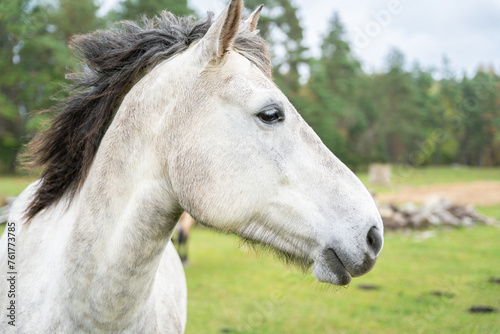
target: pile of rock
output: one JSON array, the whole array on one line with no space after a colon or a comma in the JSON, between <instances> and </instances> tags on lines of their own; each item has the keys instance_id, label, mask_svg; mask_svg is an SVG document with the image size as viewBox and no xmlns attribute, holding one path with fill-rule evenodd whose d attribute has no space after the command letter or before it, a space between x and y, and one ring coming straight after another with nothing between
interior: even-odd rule
<instances>
[{"instance_id":1,"label":"pile of rock","mask_svg":"<svg viewBox=\"0 0 500 334\"><path fill-rule=\"evenodd\" d=\"M495 219L484 216L480 214L470 205L460 205L452 204L448 199L441 197L433 197L420 206L413 203L407 203L397 206L393 204L383 205L379 205L379 211L381 215L386 229L418 229L433 226L450 226L454 227L465 226L471 226L477 224L493 225L497 223Z\"/></svg>"}]
</instances>

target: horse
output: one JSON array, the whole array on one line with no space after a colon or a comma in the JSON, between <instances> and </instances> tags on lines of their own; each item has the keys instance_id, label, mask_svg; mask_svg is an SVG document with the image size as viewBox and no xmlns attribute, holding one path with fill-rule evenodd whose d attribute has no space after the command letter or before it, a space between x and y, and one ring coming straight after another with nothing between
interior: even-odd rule
<instances>
[{"instance_id":1,"label":"horse","mask_svg":"<svg viewBox=\"0 0 500 334\"><path fill-rule=\"evenodd\" d=\"M371 270L383 245L383 224L373 199L360 181L323 143L273 82L270 57L266 42L259 36L256 27L261 7L242 20L243 0L232 0L216 19L178 18L167 12L141 23L123 22L121 26L74 37L70 43L83 61L81 71L68 75L74 84L67 99L55 107L53 121L30 145L33 166L42 169L40 178L26 188L12 205L5 231L0 241L0 266L5 271L0 286L1 307L7 315L1 323L0 332L45 333L181 333L185 330L187 315L187 290L184 269L170 239L180 216L184 210L201 224L222 232L239 235L243 240L278 253L285 260L312 271L317 281L342 286Z\"/></svg>"},{"instance_id":2,"label":"horse","mask_svg":"<svg viewBox=\"0 0 500 334\"><path fill-rule=\"evenodd\" d=\"M184 266L189 266L188 255L188 244L187 244L190 232L192 228L196 223L196 222L187 212L183 212L177 224L177 231L178 229L177 238L177 251Z\"/></svg>"}]
</instances>

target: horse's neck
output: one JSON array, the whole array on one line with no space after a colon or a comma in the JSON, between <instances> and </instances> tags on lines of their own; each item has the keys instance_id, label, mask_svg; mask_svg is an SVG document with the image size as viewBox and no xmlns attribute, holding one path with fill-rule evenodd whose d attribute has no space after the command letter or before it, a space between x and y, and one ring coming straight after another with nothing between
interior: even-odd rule
<instances>
[{"instance_id":1,"label":"horse's neck","mask_svg":"<svg viewBox=\"0 0 500 334\"><path fill-rule=\"evenodd\" d=\"M157 269L166 245L170 239L177 220L181 212L176 201L170 194L168 181L155 174L156 170L155 162L145 147L140 147L143 141L137 133L131 134L117 126L112 126L105 137L84 185L73 207L77 211L75 224L68 247L66 282L70 291L68 302L72 303L75 316L88 315L99 322L116 324L122 321L130 321L141 312L145 312Z\"/></svg>"}]
</instances>

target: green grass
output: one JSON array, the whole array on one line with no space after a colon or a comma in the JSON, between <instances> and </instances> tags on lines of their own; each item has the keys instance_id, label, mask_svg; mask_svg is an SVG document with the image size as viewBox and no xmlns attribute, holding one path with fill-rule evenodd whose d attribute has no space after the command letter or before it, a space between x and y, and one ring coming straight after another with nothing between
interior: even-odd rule
<instances>
[{"instance_id":1,"label":"green grass","mask_svg":"<svg viewBox=\"0 0 500 334\"><path fill-rule=\"evenodd\" d=\"M14 197L20 194L34 179L34 177L26 176L0 176L0 198Z\"/></svg>"},{"instance_id":2,"label":"green grass","mask_svg":"<svg viewBox=\"0 0 500 334\"><path fill-rule=\"evenodd\" d=\"M481 214L491 217L496 218L499 222L500 220L500 205L495 205L497 206L482 206L476 207L476 210Z\"/></svg>"},{"instance_id":3,"label":"green grass","mask_svg":"<svg viewBox=\"0 0 500 334\"><path fill-rule=\"evenodd\" d=\"M357 175L361 180L369 189L373 189L379 193L384 193L394 191L404 187L421 186L435 184L447 184L461 182L469 182L481 180L488 181L495 181L500 182L500 168L483 168L467 167L463 166L459 167L430 167L416 168L408 166L393 165L392 168L392 186L375 186L369 183L367 173L361 173Z\"/></svg>"},{"instance_id":4,"label":"green grass","mask_svg":"<svg viewBox=\"0 0 500 334\"><path fill-rule=\"evenodd\" d=\"M0 176L0 208L5 205L5 201L7 197L15 197L19 195L30 183L34 181L35 177L31 176ZM0 224L0 235L2 235L5 228L5 224Z\"/></svg>"},{"instance_id":5,"label":"green grass","mask_svg":"<svg viewBox=\"0 0 500 334\"><path fill-rule=\"evenodd\" d=\"M195 229L191 236L190 253L191 266L186 269L189 295L187 333L431 333L500 333L500 314L471 314L466 311L473 305L488 305L500 309L500 285L488 282L491 277L500 277L500 228L480 226L475 228L455 230L437 230L437 237L418 242L415 237L418 233L407 234L391 233L386 236L384 249L374 270L366 276L354 279L348 288L335 288L316 283L312 275L301 274L295 269L286 267L274 259L238 249L239 240L232 236L222 235L203 229ZM359 285L375 285L379 290L360 290ZM444 296L433 295L432 291L442 292Z\"/></svg>"},{"instance_id":6,"label":"green grass","mask_svg":"<svg viewBox=\"0 0 500 334\"><path fill-rule=\"evenodd\" d=\"M0 176L0 208L5 205L5 201L7 197L15 197L19 195L34 179L34 177L26 176ZM5 224L0 224L0 235L2 235L5 228Z\"/></svg>"}]
</instances>

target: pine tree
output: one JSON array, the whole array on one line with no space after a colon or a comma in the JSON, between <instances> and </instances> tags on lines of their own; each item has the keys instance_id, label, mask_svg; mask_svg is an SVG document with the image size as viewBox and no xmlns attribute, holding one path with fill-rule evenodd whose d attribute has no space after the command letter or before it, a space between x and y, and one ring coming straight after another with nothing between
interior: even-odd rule
<instances>
[{"instance_id":1,"label":"pine tree","mask_svg":"<svg viewBox=\"0 0 500 334\"><path fill-rule=\"evenodd\" d=\"M405 62L404 55L398 49L392 49L387 58L387 72L382 74L377 75L375 82L375 88L377 99L377 107L381 114L378 124L378 137L382 142L387 160L394 163L406 163L417 164L421 163L415 155L419 150L418 144L422 139L419 128L421 120L418 113L418 109L415 105L416 89L411 73L404 70Z\"/></svg>"},{"instance_id":2,"label":"pine tree","mask_svg":"<svg viewBox=\"0 0 500 334\"><path fill-rule=\"evenodd\" d=\"M443 139L437 143L433 161L434 164L457 162L458 139L456 135L458 130L458 126L457 122L461 117L458 113L458 106L460 105L462 98L460 84L451 68L450 60L445 56L442 61L441 78L436 84L438 85L438 100L437 104L439 109L437 113L440 118L439 122L443 131Z\"/></svg>"},{"instance_id":3,"label":"pine tree","mask_svg":"<svg viewBox=\"0 0 500 334\"><path fill-rule=\"evenodd\" d=\"M500 114L497 103L498 95L497 87L499 80L495 74L479 70L474 77L470 79L464 76L461 84L462 90L463 101L459 106L460 115L462 120L459 133L459 156L460 162L465 164L483 166L486 162L490 165L493 158L493 149L498 131L498 124L500 124Z\"/></svg>"},{"instance_id":4,"label":"pine tree","mask_svg":"<svg viewBox=\"0 0 500 334\"><path fill-rule=\"evenodd\" d=\"M125 0L120 4L119 8L113 11L108 14L109 19L113 21L124 20L139 20L142 16L151 17L159 14L162 10L166 10L178 16L185 16L194 14L194 11L188 7L187 0Z\"/></svg>"},{"instance_id":5,"label":"pine tree","mask_svg":"<svg viewBox=\"0 0 500 334\"><path fill-rule=\"evenodd\" d=\"M269 43L274 69L274 78L276 83L287 96L294 102L300 88L300 69L307 66L308 58L306 55L307 48L303 45L303 30L298 17L297 11L297 7L292 4L291 0L246 0L245 5L249 11L258 7L259 5L264 4L258 26L260 33Z\"/></svg>"},{"instance_id":6,"label":"pine tree","mask_svg":"<svg viewBox=\"0 0 500 334\"><path fill-rule=\"evenodd\" d=\"M313 101L304 116L308 119L328 147L333 150L336 155L352 167L360 163L360 157L358 152L363 151L359 145L363 133L367 126L367 120L365 115L359 107L359 88L362 71L359 63L352 54L349 44L346 39L344 28L337 13L335 13L330 21L328 33L323 40L321 47L321 57L311 63L311 75L308 84L309 95L313 96Z\"/></svg>"}]
</instances>

